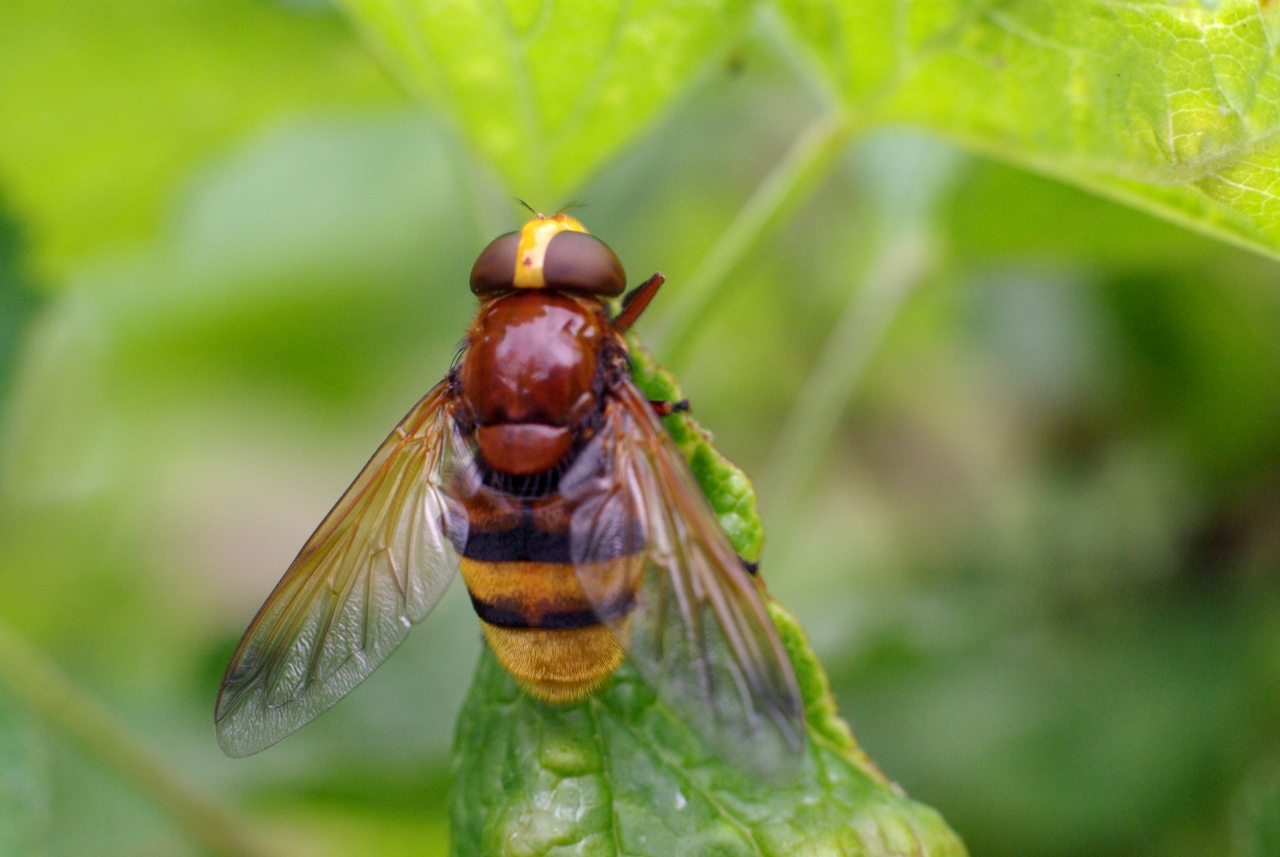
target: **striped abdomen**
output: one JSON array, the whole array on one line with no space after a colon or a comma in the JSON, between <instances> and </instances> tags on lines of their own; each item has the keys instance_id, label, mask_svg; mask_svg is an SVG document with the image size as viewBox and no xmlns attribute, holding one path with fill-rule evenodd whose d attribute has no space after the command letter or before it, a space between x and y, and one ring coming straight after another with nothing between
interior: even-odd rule
<instances>
[{"instance_id":1,"label":"striped abdomen","mask_svg":"<svg viewBox=\"0 0 1280 857\"><path fill-rule=\"evenodd\" d=\"M519 498L484 487L466 501L468 533L461 560L462 573L489 644L504 667L533 694L551 701L567 701L584 696L600 684L620 663L623 656L617 628L600 623L600 613L613 618L625 616L630 609L643 564L644 536L638 521L617 522L625 536L614 540L604 555L584 557L585 562L572 563L570 529L571 507L558 493L538 498ZM584 592L582 580L588 581L591 597Z\"/></svg>"}]
</instances>

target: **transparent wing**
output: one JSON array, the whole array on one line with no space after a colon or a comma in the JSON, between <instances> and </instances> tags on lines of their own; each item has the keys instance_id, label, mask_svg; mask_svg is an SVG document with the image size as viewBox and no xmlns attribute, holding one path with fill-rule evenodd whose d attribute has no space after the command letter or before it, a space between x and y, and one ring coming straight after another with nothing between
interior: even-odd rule
<instances>
[{"instance_id":1,"label":"transparent wing","mask_svg":"<svg viewBox=\"0 0 1280 857\"><path fill-rule=\"evenodd\" d=\"M445 490L447 475L471 457L455 428L449 399L443 381L414 406L383 444L306 543L247 630L229 664L218 695L215 717L218 742L229 756L242 757L269 747L330 707L376 669L438 602L459 565L451 537L463 544L466 517L453 508Z\"/></svg>"},{"instance_id":2,"label":"transparent wing","mask_svg":"<svg viewBox=\"0 0 1280 857\"><path fill-rule=\"evenodd\" d=\"M800 766L805 742L803 703L791 664L757 590L699 488L688 464L641 392L628 381L608 405L604 425L562 478L561 491L575 507L571 521L571 552L585 593L599 616L614 627L633 664L664 702L723 758L751 772L775 780L786 780ZM637 526L643 535L644 559L632 600L620 596L618 575L599 575L591 560L626 554L635 543Z\"/></svg>"}]
</instances>

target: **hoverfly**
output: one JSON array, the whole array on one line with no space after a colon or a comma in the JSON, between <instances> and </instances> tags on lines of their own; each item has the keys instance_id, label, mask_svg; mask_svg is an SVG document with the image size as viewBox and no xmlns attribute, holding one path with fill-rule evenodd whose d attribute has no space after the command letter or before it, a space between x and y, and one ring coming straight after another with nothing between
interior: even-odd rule
<instances>
[{"instance_id":1,"label":"hoverfly","mask_svg":"<svg viewBox=\"0 0 1280 857\"><path fill-rule=\"evenodd\" d=\"M793 770L804 748L803 706L790 662L748 570L728 540L678 448L658 418L673 406L652 402L633 384L625 335L665 281L659 273L626 295L612 319L608 302L625 291L625 270L612 250L564 213L531 219L521 230L497 238L479 254L469 281L481 304L453 368L401 421L313 533L249 626L226 670L216 703L217 737L225 753L238 757L264 750L326 710L375 670L434 607L460 568L486 640L496 657L527 693L553 704L577 700L599 688L626 656L663 702L721 756L754 773Z\"/></svg>"}]
</instances>

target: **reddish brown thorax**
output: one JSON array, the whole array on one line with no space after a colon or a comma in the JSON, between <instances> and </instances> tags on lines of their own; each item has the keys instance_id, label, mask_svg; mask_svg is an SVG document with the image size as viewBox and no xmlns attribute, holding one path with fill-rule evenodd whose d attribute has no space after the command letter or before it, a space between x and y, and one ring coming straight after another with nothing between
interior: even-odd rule
<instances>
[{"instance_id":1,"label":"reddish brown thorax","mask_svg":"<svg viewBox=\"0 0 1280 857\"><path fill-rule=\"evenodd\" d=\"M480 454L491 467L508 474L529 475L553 468L573 446L573 424L597 405L595 391L599 352L607 327L602 305L594 299L574 298L542 289L510 293L484 302L469 333L469 346L460 369L461 393L475 418Z\"/></svg>"}]
</instances>

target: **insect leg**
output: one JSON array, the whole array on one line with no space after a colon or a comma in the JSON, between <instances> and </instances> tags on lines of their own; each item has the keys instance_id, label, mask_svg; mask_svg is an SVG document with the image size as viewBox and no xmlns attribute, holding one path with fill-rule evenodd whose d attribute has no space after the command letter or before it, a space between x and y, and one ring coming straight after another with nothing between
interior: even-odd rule
<instances>
[{"instance_id":1,"label":"insect leg","mask_svg":"<svg viewBox=\"0 0 1280 857\"><path fill-rule=\"evenodd\" d=\"M659 417L665 417L675 413L682 413L690 411L690 405L688 399L683 399L674 403L667 400L650 400L650 404Z\"/></svg>"},{"instance_id":2,"label":"insect leg","mask_svg":"<svg viewBox=\"0 0 1280 857\"><path fill-rule=\"evenodd\" d=\"M620 314L613 320L612 325L614 329L621 333L625 333L638 319L665 281L665 277L660 273L656 273L650 278L627 294L623 299L623 308Z\"/></svg>"}]
</instances>

